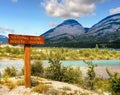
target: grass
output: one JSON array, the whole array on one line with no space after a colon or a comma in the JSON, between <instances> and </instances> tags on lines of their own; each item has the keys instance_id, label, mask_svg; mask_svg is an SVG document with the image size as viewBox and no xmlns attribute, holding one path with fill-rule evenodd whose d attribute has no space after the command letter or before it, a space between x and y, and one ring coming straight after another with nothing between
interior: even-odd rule
<instances>
[{"instance_id":1,"label":"grass","mask_svg":"<svg viewBox=\"0 0 120 95\"><path fill-rule=\"evenodd\" d=\"M90 49L80 49L64 48L36 48L32 47L31 50L31 59L44 60L48 60L51 52L54 53L59 52L61 55L61 59L64 60L87 60L100 59L104 60L103 59L107 60L110 59L120 59L120 52L118 52L114 50L110 50L105 48L106 49L99 49L98 47L96 51L96 48ZM7 47L0 47L0 58L5 58L16 59L20 59L24 57L24 51L23 47L15 48L17 47L11 47L5 46Z\"/></svg>"},{"instance_id":2,"label":"grass","mask_svg":"<svg viewBox=\"0 0 120 95\"><path fill-rule=\"evenodd\" d=\"M3 84L7 86L9 86L7 87L11 90L16 87L16 86L15 82L14 82L10 80L9 81L9 76L3 76L5 77L1 80L2 86Z\"/></svg>"},{"instance_id":3,"label":"grass","mask_svg":"<svg viewBox=\"0 0 120 95\"><path fill-rule=\"evenodd\" d=\"M51 88L53 87L51 86L43 84L45 83L40 83L32 89L34 90L32 91L39 93L47 93L47 91Z\"/></svg>"},{"instance_id":4,"label":"grass","mask_svg":"<svg viewBox=\"0 0 120 95\"><path fill-rule=\"evenodd\" d=\"M11 91L13 89L17 86L16 85L14 82L10 81L7 81L9 82L5 83Z\"/></svg>"},{"instance_id":5,"label":"grass","mask_svg":"<svg viewBox=\"0 0 120 95\"><path fill-rule=\"evenodd\" d=\"M16 85L19 86L23 86L24 84L24 80L18 80L17 82L16 80Z\"/></svg>"}]
</instances>

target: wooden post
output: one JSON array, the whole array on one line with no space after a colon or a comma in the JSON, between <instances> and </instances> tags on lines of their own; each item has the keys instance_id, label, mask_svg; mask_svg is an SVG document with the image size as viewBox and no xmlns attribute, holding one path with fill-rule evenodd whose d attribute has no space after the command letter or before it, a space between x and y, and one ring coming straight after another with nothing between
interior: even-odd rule
<instances>
[{"instance_id":1,"label":"wooden post","mask_svg":"<svg viewBox=\"0 0 120 95\"><path fill-rule=\"evenodd\" d=\"M25 82L25 86L26 88L30 88L31 86L31 71L30 58L30 45L29 44L25 44L24 47L24 74Z\"/></svg>"},{"instance_id":2,"label":"wooden post","mask_svg":"<svg viewBox=\"0 0 120 95\"><path fill-rule=\"evenodd\" d=\"M11 44L24 44L24 72L25 86L26 88L30 88L31 86L31 71L30 56L30 47L31 43L33 45L43 45L44 43L44 37L40 36L33 36L23 35L9 34L9 36L8 43Z\"/></svg>"}]
</instances>

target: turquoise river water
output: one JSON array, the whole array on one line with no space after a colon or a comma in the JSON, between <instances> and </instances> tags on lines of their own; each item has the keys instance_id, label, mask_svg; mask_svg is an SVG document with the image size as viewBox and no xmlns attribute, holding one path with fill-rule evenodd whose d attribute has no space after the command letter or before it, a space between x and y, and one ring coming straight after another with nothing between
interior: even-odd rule
<instances>
[{"instance_id":1,"label":"turquoise river water","mask_svg":"<svg viewBox=\"0 0 120 95\"><path fill-rule=\"evenodd\" d=\"M0 60L0 69L3 69L7 67L14 66L19 69L23 68L24 62L21 58L21 60L16 60L2 59L4 60ZM93 60L91 61L95 64L98 64L98 66L120 66L120 60ZM82 66L82 67L87 65L81 60L64 60L66 61L61 61L61 64L65 66ZM45 66L48 66L49 64L50 63L46 60L45 60L43 61L42 61Z\"/></svg>"}]
</instances>

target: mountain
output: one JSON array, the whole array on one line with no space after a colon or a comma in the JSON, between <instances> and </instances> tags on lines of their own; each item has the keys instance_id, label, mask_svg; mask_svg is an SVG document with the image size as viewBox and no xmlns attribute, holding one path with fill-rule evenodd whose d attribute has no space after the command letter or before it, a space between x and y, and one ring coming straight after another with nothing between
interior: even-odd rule
<instances>
[{"instance_id":1,"label":"mountain","mask_svg":"<svg viewBox=\"0 0 120 95\"><path fill-rule=\"evenodd\" d=\"M97 36L102 36L112 33L119 31L120 31L120 13L113 15L107 17L96 24L90 28L89 33L92 33L92 35L97 35L95 36L99 35Z\"/></svg>"},{"instance_id":2,"label":"mountain","mask_svg":"<svg viewBox=\"0 0 120 95\"><path fill-rule=\"evenodd\" d=\"M91 27L88 32L89 37L90 36L93 36L95 38L92 40L99 42L114 42L120 40L120 13L116 14L115 14L107 17L102 20L96 24Z\"/></svg>"},{"instance_id":3,"label":"mountain","mask_svg":"<svg viewBox=\"0 0 120 95\"><path fill-rule=\"evenodd\" d=\"M6 36L2 35L0 35L0 44L3 44L8 42L8 38Z\"/></svg>"},{"instance_id":4,"label":"mountain","mask_svg":"<svg viewBox=\"0 0 120 95\"><path fill-rule=\"evenodd\" d=\"M90 28L86 27L84 27L85 33L87 33L88 32Z\"/></svg>"},{"instance_id":5,"label":"mountain","mask_svg":"<svg viewBox=\"0 0 120 95\"><path fill-rule=\"evenodd\" d=\"M105 47L116 48L120 48L120 13L116 14L115 14L107 17L102 20L96 24L91 27L86 34L81 35L77 38L78 42L83 42L88 45L88 46L93 47L96 45L94 44L99 44L100 47Z\"/></svg>"},{"instance_id":6,"label":"mountain","mask_svg":"<svg viewBox=\"0 0 120 95\"><path fill-rule=\"evenodd\" d=\"M47 41L49 40L49 41L51 40L54 41L52 40L57 41L60 40L58 41L67 40L73 40L75 37L85 33L85 31L81 24L76 21L77 20L71 19L67 19L69 20L65 20L65 21L54 28L51 29L44 33L42 36L44 36Z\"/></svg>"},{"instance_id":7,"label":"mountain","mask_svg":"<svg viewBox=\"0 0 120 95\"><path fill-rule=\"evenodd\" d=\"M62 23L57 26L56 27L49 30L41 36L44 36L46 41L46 46L50 46L65 47L83 47L81 48L87 47L92 48L90 47L95 47L96 43L97 44L101 47L107 47L116 48L120 48L120 13L119 13L107 17L102 20L96 24L94 25L90 28L83 27L80 23L73 19L70 19L66 20Z\"/></svg>"}]
</instances>

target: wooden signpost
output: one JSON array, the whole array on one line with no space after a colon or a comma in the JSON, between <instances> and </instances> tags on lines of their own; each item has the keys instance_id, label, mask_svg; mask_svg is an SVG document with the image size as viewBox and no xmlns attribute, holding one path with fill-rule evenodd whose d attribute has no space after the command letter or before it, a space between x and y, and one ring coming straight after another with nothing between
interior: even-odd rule
<instances>
[{"instance_id":1,"label":"wooden signpost","mask_svg":"<svg viewBox=\"0 0 120 95\"><path fill-rule=\"evenodd\" d=\"M26 88L30 88L31 86L31 72L30 57L30 45L43 45L44 43L44 37L40 36L33 36L23 35L9 34L9 36L8 43L11 44L23 44L24 46L24 71L25 85Z\"/></svg>"}]
</instances>

